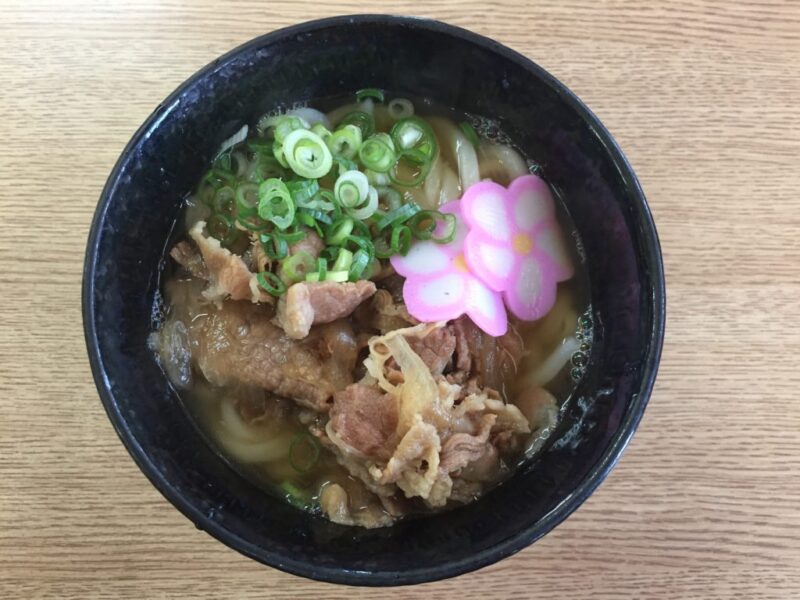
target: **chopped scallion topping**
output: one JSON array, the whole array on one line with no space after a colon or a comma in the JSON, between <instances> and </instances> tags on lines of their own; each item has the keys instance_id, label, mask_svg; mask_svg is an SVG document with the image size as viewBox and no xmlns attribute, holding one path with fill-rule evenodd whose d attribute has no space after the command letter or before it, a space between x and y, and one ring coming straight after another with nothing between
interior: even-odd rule
<instances>
[{"instance_id":1,"label":"chopped scallion topping","mask_svg":"<svg viewBox=\"0 0 800 600\"><path fill-rule=\"evenodd\" d=\"M388 227L403 223L420 211L419 206L413 203L408 203L390 211L375 223L379 232Z\"/></svg>"},{"instance_id":2,"label":"chopped scallion topping","mask_svg":"<svg viewBox=\"0 0 800 600\"><path fill-rule=\"evenodd\" d=\"M391 137L385 133L377 133L365 140L359 150L359 158L364 167L372 171L383 173L389 171L396 159L394 144Z\"/></svg>"},{"instance_id":3,"label":"chopped scallion topping","mask_svg":"<svg viewBox=\"0 0 800 600\"><path fill-rule=\"evenodd\" d=\"M350 161L357 156L358 151L362 143L363 138L361 129L355 125L350 124L342 127L333 132L331 136L327 139L327 145L333 156L339 157ZM355 163L352 163L352 167L356 168ZM340 173L342 167L340 161Z\"/></svg>"},{"instance_id":4,"label":"chopped scallion topping","mask_svg":"<svg viewBox=\"0 0 800 600\"><path fill-rule=\"evenodd\" d=\"M354 223L352 218L348 217L341 217L334 222L330 227L325 238L326 243L336 246L342 245L347 238L352 233Z\"/></svg>"},{"instance_id":5,"label":"chopped scallion topping","mask_svg":"<svg viewBox=\"0 0 800 600\"><path fill-rule=\"evenodd\" d=\"M283 143L283 149L284 157L290 168L299 176L311 179L323 177L329 172L333 164L332 155L326 143L316 134L304 129L297 129L288 134Z\"/></svg>"},{"instance_id":6,"label":"chopped scallion topping","mask_svg":"<svg viewBox=\"0 0 800 600\"><path fill-rule=\"evenodd\" d=\"M286 287L277 275L268 271L265 271L260 273L256 276L258 284L268 293L276 297L285 293Z\"/></svg>"},{"instance_id":7,"label":"chopped scallion topping","mask_svg":"<svg viewBox=\"0 0 800 600\"><path fill-rule=\"evenodd\" d=\"M356 91L356 100L359 102L367 98L372 98L380 102L384 102L384 94L382 90L375 88L367 88Z\"/></svg>"},{"instance_id":8,"label":"chopped scallion topping","mask_svg":"<svg viewBox=\"0 0 800 600\"><path fill-rule=\"evenodd\" d=\"M304 280L307 274L311 272L315 266L315 262L310 254L301 251L291 255L282 262L280 271L281 279L290 283L294 283Z\"/></svg>"},{"instance_id":9,"label":"chopped scallion topping","mask_svg":"<svg viewBox=\"0 0 800 600\"><path fill-rule=\"evenodd\" d=\"M288 188L280 179L273 178L262 182L259 187L259 193L258 214L263 220L272 222L279 229L284 230L292 224L295 216L295 206Z\"/></svg>"},{"instance_id":10,"label":"chopped scallion topping","mask_svg":"<svg viewBox=\"0 0 800 600\"><path fill-rule=\"evenodd\" d=\"M391 118L395 120L399 120L414 115L414 108L413 104L410 100L403 98L395 98L388 103L388 111Z\"/></svg>"},{"instance_id":11,"label":"chopped scallion topping","mask_svg":"<svg viewBox=\"0 0 800 600\"><path fill-rule=\"evenodd\" d=\"M339 127L350 125L354 125L360 129L363 140L374 134L375 128L374 118L368 112L357 110L346 114L339 123Z\"/></svg>"}]
</instances>

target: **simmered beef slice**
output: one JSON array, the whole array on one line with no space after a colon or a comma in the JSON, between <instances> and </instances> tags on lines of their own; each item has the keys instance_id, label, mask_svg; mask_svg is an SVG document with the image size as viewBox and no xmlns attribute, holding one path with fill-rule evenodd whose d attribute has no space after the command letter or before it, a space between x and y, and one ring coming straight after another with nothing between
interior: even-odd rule
<instances>
[{"instance_id":1,"label":"simmered beef slice","mask_svg":"<svg viewBox=\"0 0 800 600\"><path fill-rule=\"evenodd\" d=\"M305 252L314 259L317 259L322 251L325 247L325 244L321 238L313 231L309 229L306 229L306 236L302 239L289 247L289 254L293 255L301 252Z\"/></svg>"},{"instance_id":2,"label":"simmered beef slice","mask_svg":"<svg viewBox=\"0 0 800 600\"><path fill-rule=\"evenodd\" d=\"M456 337L448 328L433 328L422 337L413 334L403 335L411 348L422 360L434 376L442 374L450 364L456 347ZM403 381L403 377L394 360L387 362L388 371L385 376L395 384Z\"/></svg>"},{"instance_id":3,"label":"simmered beef slice","mask_svg":"<svg viewBox=\"0 0 800 600\"><path fill-rule=\"evenodd\" d=\"M408 313L406 306L403 302L396 302L388 290L379 288L370 301L362 304L354 313L354 317L358 325L362 328L369 331L378 332L382 335L394 330L416 325L420 322Z\"/></svg>"},{"instance_id":4,"label":"simmered beef slice","mask_svg":"<svg viewBox=\"0 0 800 600\"><path fill-rule=\"evenodd\" d=\"M242 257L232 253L221 245L220 241L205 234L205 221L199 221L190 229L189 234L199 250L205 268L204 272L196 268L193 275L207 279L209 284L203 295L206 299L217 302L229 297L234 300L249 300L253 302L273 303L273 298L258 286L255 274L251 272ZM171 253L174 259L188 268L188 264L196 265L197 259L188 255L189 246L178 244Z\"/></svg>"},{"instance_id":5,"label":"simmered beef slice","mask_svg":"<svg viewBox=\"0 0 800 600\"><path fill-rule=\"evenodd\" d=\"M185 268L192 276L202 279L208 279L208 273L202 258L198 251L188 242L182 240L172 248L169 255L179 264Z\"/></svg>"},{"instance_id":6,"label":"simmered beef slice","mask_svg":"<svg viewBox=\"0 0 800 600\"><path fill-rule=\"evenodd\" d=\"M320 282L303 282L292 285L280 300L278 307L277 321L289 337L295 339L304 339L308 334L312 325L331 322L350 315L360 303L374 294L377 287L370 281L363 280L352 283L342 283L330 281Z\"/></svg>"},{"instance_id":7,"label":"simmered beef slice","mask_svg":"<svg viewBox=\"0 0 800 600\"><path fill-rule=\"evenodd\" d=\"M456 348L456 337L449 329L445 328L432 329L428 334L421 338L413 337L408 337L407 340L412 349L423 361L430 370L432 374L437 375L441 374L450 361Z\"/></svg>"},{"instance_id":8,"label":"simmered beef slice","mask_svg":"<svg viewBox=\"0 0 800 600\"><path fill-rule=\"evenodd\" d=\"M397 401L394 396L384 393L378 387L359 384L354 384L335 394L330 413L331 426L338 436L347 444L367 457L388 461L395 444L393 438L397 429L398 417Z\"/></svg>"},{"instance_id":9,"label":"simmered beef slice","mask_svg":"<svg viewBox=\"0 0 800 600\"><path fill-rule=\"evenodd\" d=\"M319 498L320 507L332 522L347 525L354 525L368 528L385 527L391 525L393 520L392 516L382 509L379 504L371 503L353 510L350 507L351 502L345 489L337 483L331 483L324 485Z\"/></svg>"},{"instance_id":10,"label":"simmered beef slice","mask_svg":"<svg viewBox=\"0 0 800 600\"><path fill-rule=\"evenodd\" d=\"M523 353L522 339L511 323L506 334L499 337L493 337L485 333L466 317L461 317L448 326L456 339L456 369L477 378L479 386L502 390L503 382L513 380L517 370L517 365Z\"/></svg>"},{"instance_id":11,"label":"simmered beef slice","mask_svg":"<svg viewBox=\"0 0 800 600\"><path fill-rule=\"evenodd\" d=\"M486 414L481 419L479 431L475 436L467 433L456 433L450 436L443 444L441 455L440 468L448 473L462 468L479 459L485 454L492 451L491 445L487 443L491 430L497 419L495 414Z\"/></svg>"},{"instance_id":12,"label":"simmered beef slice","mask_svg":"<svg viewBox=\"0 0 800 600\"><path fill-rule=\"evenodd\" d=\"M193 361L209 381L219 385L241 384L260 387L281 396L293 399L304 406L322 411L329 408L328 402L336 391L343 389L352 382L352 374L357 357L355 340L350 326L345 323L335 323L316 329L302 342L290 339L283 330L271 323L268 313L262 307L245 302L226 301L220 309L209 305L191 321L190 331ZM327 351L331 343L337 344L338 352ZM348 337L352 343L344 343ZM333 328L338 330L331 335Z\"/></svg>"}]
</instances>

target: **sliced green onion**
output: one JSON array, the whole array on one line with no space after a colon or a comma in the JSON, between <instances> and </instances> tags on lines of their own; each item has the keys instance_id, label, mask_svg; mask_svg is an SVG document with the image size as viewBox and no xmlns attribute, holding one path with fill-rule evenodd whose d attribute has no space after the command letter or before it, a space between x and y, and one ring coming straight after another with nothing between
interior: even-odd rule
<instances>
[{"instance_id":1,"label":"sliced green onion","mask_svg":"<svg viewBox=\"0 0 800 600\"><path fill-rule=\"evenodd\" d=\"M217 213L232 217L235 211L235 204L236 194L233 188L226 186L216 190L212 204L213 208Z\"/></svg>"},{"instance_id":2,"label":"sliced green onion","mask_svg":"<svg viewBox=\"0 0 800 600\"><path fill-rule=\"evenodd\" d=\"M244 182L237 187L235 195L236 201L237 216L241 218L251 216L256 214L259 200L259 189L258 185L254 183Z\"/></svg>"},{"instance_id":3,"label":"sliced green onion","mask_svg":"<svg viewBox=\"0 0 800 600\"><path fill-rule=\"evenodd\" d=\"M314 230L320 238L324 238L325 236L322 226L331 224L332 220L330 216L323 212L315 210L300 209L297 213L296 218L297 222Z\"/></svg>"},{"instance_id":4,"label":"sliced green onion","mask_svg":"<svg viewBox=\"0 0 800 600\"><path fill-rule=\"evenodd\" d=\"M339 251L336 259L332 267L332 271L348 271L353 259L353 252L343 248L339 250Z\"/></svg>"},{"instance_id":5,"label":"sliced green onion","mask_svg":"<svg viewBox=\"0 0 800 600\"><path fill-rule=\"evenodd\" d=\"M308 130L298 129L288 134L283 142L283 149L284 157L290 167L294 172L302 177L313 179L324 177L331 169L333 162L331 153L325 142L317 135Z\"/></svg>"},{"instance_id":6,"label":"sliced green onion","mask_svg":"<svg viewBox=\"0 0 800 600\"><path fill-rule=\"evenodd\" d=\"M442 244L451 242L454 239L456 231L456 216L450 213L443 213L436 211L425 210L418 213L408 220L406 224L411 228L412 232L417 239L424 240L430 240ZM437 226L440 222L444 224L444 231L440 234L435 234Z\"/></svg>"},{"instance_id":7,"label":"sliced green onion","mask_svg":"<svg viewBox=\"0 0 800 600\"><path fill-rule=\"evenodd\" d=\"M258 183L270 178L279 178L285 176L285 168L273 154L271 143L270 148L264 152L258 152L251 163L245 177L250 181Z\"/></svg>"},{"instance_id":8,"label":"sliced green onion","mask_svg":"<svg viewBox=\"0 0 800 600\"><path fill-rule=\"evenodd\" d=\"M269 271L258 273L257 282L265 291L274 296L279 296L285 293L286 287L279 277Z\"/></svg>"},{"instance_id":9,"label":"sliced green onion","mask_svg":"<svg viewBox=\"0 0 800 600\"><path fill-rule=\"evenodd\" d=\"M438 211L422 210L407 221L407 225L411 228L412 232L417 239L426 240L431 238L437 224L437 220L444 219L443 214Z\"/></svg>"},{"instance_id":10,"label":"sliced green onion","mask_svg":"<svg viewBox=\"0 0 800 600\"><path fill-rule=\"evenodd\" d=\"M426 122L417 117L409 117L400 120L392 127L391 136L398 154L398 158L388 173L392 182L407 187L417 186L422 182L429 172L438 148L434 132Z\"/></svg>"},{"instance_id":11,"label":"sliced green onion","mask_svg":"<svg viewBox=\"0 0 800 600\"><path fill-rule=\"evenodd\" d=\"M467 139L472 145L477 147L479 144L479 138L477 133L475 129L469 122L464 121L459 124L460 129L464 134Z\"/></svg>"},{"instance_id":12,"label":"sliced green onion","mask_svg":"<svg viewBox=\"0 0 800 600\"><path fill-rule=\"evenodd\" d=\"M325 281L332 281L342 283L349 281L349 272L346 268L345 270L336 270L330 271L326 274Z\"/></svg>"},{"instance_id":13,"label":"sliced green onion","mask_svg":"<svg viewBox=\"0 0 800 600\"><path fill-rule=\"evenodd\" d=\"M350 208L360 203L361 199L358 187L356 183L352 181L337 181L335 194L337 199L341 205L347 208ZM347 176L346 172L342 177Z\"/></svg>"},{"instance_id":14,"label":"sliced green onion","mask_svg":"<svg viewBox=\"0 0 800 600\"><path fill-rule=\"evenodd\" d=\"M310 213L309 215L309 211L301 210L296 211L296 219L297 223L313 228L318 225L316 221Z\"/></svg>"},{"instance_id":15,"label":"sliced green onion","mask_svg":"<svg viewBox=\"0 0 800 600\"><path fill-rule=\"evenodd\" d=\"M328 271L322 280L318 272L310 273L306 276L305 281L310 282L328 281L343 282L347 282L349 279L349 271Z\"/></svg>"},{"instance_id":16,"label":"sliced green onion","mask_svg":"<svg viewBox=\"0 0 800 600\"><path fill-rule=\"evenodd\" d=\"M273 260L281 260L288 256L288 244L286 240L281 236L276 235L272 237L273 245L273 253L267 252L268 257Z\"/></svg>"},{"instance_id":17,"label":"sliced green onion","mask_svg":"<svg viewBox=\"0 0 800 600\"><path fill-rule=\"evenodd\" d=\"M341 120L337 128L338 129L344 126L350 125L354 125L360 129L363 140L374 134L375 128L375 123L372 115L364 111L356 110L345 115Z\"/></svg>"},{"instance_id":18,"label":"sliced green onion","mask_svg":"<svg viewBox=\"0 0 800 600\"><path fill-rule=\"evenodd\" d=\"M351 235L352 236L348 236L346 241L355 245L360 249L367 253L372 258L375 254L375 246L370 238L366 237L355 236Z\"/></svg>"},{"instance_id":19,"label":"sliced green onion","mask_svg":"<svg viewBox=\"0 0 800 600\"><path fill-rule=\"evenodd\" d=\"M345 208L352 208L367 200L370 188L369 183L365 174L356 170L345 172L337 178L334 187L334 195L337 201Z\"/></svg>"},{"instance_id":20,"label":"sliced green onion","mask_svg":"<svg viewBox=\"0 0 800 600\"><path fill-rule=\"evenodd\" d=\"M358 170L358 165L353 161L349 159L339 156L334 155L334 160L339 166L339 176L345 172L353 170Z\"/></svg>"},{"instance_id":21,"label":"sliced green onion","mask_svg":"<svg viewBox=\"0 0 800 600\"><path fill-rule=\"evenodd\" d=\"M312 222L318 222L329 226L333 221L329 215L322 211L311 209L303 209L298 211L298 215L303 214L302 223L312 228L314 224L309 224L309 217Z\"/></svg>"},{"instance_id":22,"label":"sliced green onion","mask_svg":"<svg viewBox=\"0 0 800 600\"><path fill-rule=\"evenodd\" d=\"M370 186L368 190L367 200L356 207L347 208L346 210L349 215L355 219L363 221L371 217L375 213L378 208L378 194L376 189Z\"/></svg>"},{"instance_id":23,"label":"sliced green onion","mask_svg":"<svg viewBox=\"0 0 800 600\"><path fill-rule=\"evenodd\" d=\"M259 187L259 195L258 214L263 220L271 222L280 229L285 229L291 225L295 216L295 206L290 193L285 183L278 179L272 178L261 183Z\"/></svg>"},{"instance_id":24,"label":"sliced green onion","mask_svg":"<svg viewBox=\"0 0 800 600\"><path fill-rule=\"evenodd\" d=\"M395 98L388 103L388 111L391 118L395 120L398 120L412 116L414 113L414 108L413 104L410 100L403 98Z\"/></svg>"},{"instance_id":25,"label":"sliced green onion","mask_svg":"<svg viewBox=\"0 0 800 600\"><path fill-rule=\"evenodd\" d=\"M354 228L354 235L363 238L370 238L371 234L370 227L363 221L359 220L355 220L353 230Z\"/></svg>"},{"instance_id":26,"label":"sliced green onion","mask_svg":"<svg viewBox=\"0 0 800 600\"><path fill-rule=\"evenodd\" d=\"M320 189L314 199L309 203L307 207L310 208L328 212L337 209L337 204L333 192L326 189Z\"/></svg>"},{"instance_id":27,"label":"sliced green onion","mask_svg":"<svg viewBox=\"0 0 800 600\"><path fill-rule=\"evenodd\" d=\"M217 168L211 168L207 174L208 180L216 189L225 185L233 186L236 182L236 176L231 172Z\"/></svg>"},{"instance_id":28,"label":"sliced green onion","mask_svg":"<svg viewBox=\"0 0 800 600\"><path fill-rule=\"evenodd\" d=\"M360 279L364 271L371 261L371 257L363 249L359 249L353 256L353 259L349 271L349 279L352 281L356 281Z\"/></svg>"},{"instance_id":29,"label":"sliced green onion","mask_svg":"<svg viewBox=\"0 0 800 600\"><path fill-rule=\"evenodd\" d=\"M359 158L364 166L368 169L374 172L387 172L392 166L396 159L394 145L391 137L385 133L378 133L371 136L363 142L358 152Z\"/></svg>"},{"instance_id":30,"label":"sliced green onion","mask_svg":"<svg viewBox=\"0 0 800 600\"><path fill-rule=\"evenodd\" d=\"M342 247L336 246L328 245L320 252L320 256L324 258L330 262L335 262Z\"/></svg>"},{"instance_id":31,"label":"sliced green onion","mask_svg":"<svg viewBox=\"0 0 800 600\"><path fill-rule=\"evenodd\" d=\"M414 155L420 157L414 159L419 162L422 158L432 160L437 148L437 144L435 135L429 124L419 117L410 117L399 120L395 123L391 130L391 137L394 143L396 151L401 154L411 150L415 151Z\"/></svg>"},{"instance_id":32,"label":"sliced green onion","mask_svg":"<svg viewBox=\"0 0 800 600\"><path fill-rule=\"evenodd\" d=\"M414 203L408 203L390 211L375 224L379 232L388 227L403 223L409 219L421 210L419 206Z\"/></svg>"},{"instance_id":33,"label":"sliced green onion","mask_svg":"<svg viewBox=\"0 0 800 600\"><path fill-rule=\"evenodd\" d=\"M402 157L412 165L425 165L426 163L430 164L433 160L427 155L428 150L414 148L403 151Z\"/></svg>"},{"instance_id":34,"label":"sliced green onion","mask_svg":"<svg viewBox=\"0 0 800 600\"><path fill-rule=\"evenodd\" d=\"M342 245L342 244L352 232L354 223L352 218L348 217L342 217L333 222L329 229L325 238L326 243L337 246Z\"/></svg>"},{"instance_id":35,"label":"sliced green onion","mask_svg":"<svg viewBox=\"0 0 800 600\"><path fill-rule=\"evenodd\" d=\"M326 141L328 147L331 153L336 156L351 160L356 156L363 140L362 130L355 125L349 124L336 130L332 134Z\"/></svg>"},{"instance_id":36,"label":"sliced green onion","mask_svg":"<svg viewBox=\"0 0 800 600\"><path fill-rule=\"evenodd\" d=\"M293 115L276 115L270 116L264 115L257 124L257 130L263 135L272 135L276 141L283 143L286 137L293 131L300 129L309 129L309 125L303 118Z\"/></svg>"},{"instance_id":37,"label":"sliced green onion","mask_svg":"<svg viewBox=\"0 0 800 600\"><path fill-rule=\"evenodd\" d=\"M367 98L372 98L380 102L384 102L384 94L382 90L375 88L367 88L356 91L356 100L359 102Z\"/></svg>"},{"instance_id":38,"label":"sliced green onion","mask_svg":"<svg viewBox=\"0 0 800 600\"><path fill-rule=\"evenodd\" d=\"M288 244L285 239L279 235L271 234L261 234L260 240L265 253L271 260L283 260L288 254Z\"/></svg>"},{"instance_id":39,"label":"sliced green onion","mask_svg":"<svg viewBox=\"0 0 800 600\"><path fill-rule=\"evenodd\" d=\"M306 252L301 251L294 254L282 261L280 269L281 279L292 283L302 281L311 270L314 269L315 262L312 256Z\"/></svg>"},{"instance_id":40,"label":"sliced green onion","mask_svg":"<svg viewBox=\"0 0 800 600\"><path fill-rule=\"evenodd\" d=\"M285 141L292 132L300 130L308 130L310 126L306 120L300 117L292 115L291 116L287 115L280 118L277 123L275 129L275 139L280 142L285 143Z\"/></svg>"},{"instance_id":41,"label":"sliced green onion","mask_svg":"<svg viewBox=\"0 0 800 600\"><path fill-rule=\"evenodd\" d=\"M455 215L448 213L442 213L442 219L445 224L444 232L438 235L434 232L430 239L437 243L444 244L452 242L455 237L457 229L456 219Z\"/></svg>"},{"instance_id":42,"label":"sliced green onion","mask_svg":"<svg viewBox=\"0 0 800 600\"><path fill-rule=\"evenodd\" d=\"M311 211L302 210L302 209L297 211L296 216L296 222L312 229L321 237L323 237L323 233L319 223L317 221L312 214L310 214Z\"/></svg>"},{"instance_id":43,"label":"sliced green onion","mask_svg":"<svg viewBox=\"0 0 800 600\"><path fill-rule=\"evenodd\" d=\"M281 234L282 239L283 239L290 245L295 244L301 241L307 237L306 231L302 230L297 230L295 231Z\"/></svg>"},{"instance_id":44,"label":"sliced green onion","mask_svg":"<svg viewBox=\"0 0 800 600\"><path fill-rule=\"evenodd\" d=\"M424 131L412 124L413 123L409 118L397 123L393 128L393 134L397 142L399 150L407 151L412 149L424 140Z\"/></svg>"},{"instance_id":45,"label":"sliced green onion","mask_svg":"<svg viewBox=\"0 0 800 600\"><path fill-rule=\"evenodd\" d=\"M306 179L287 183L287 187L291 194L293 200L297 207L305 207L310 200L314 198L319 191L320 187L316 179Z\"/></svg>"},{"instance_id":46,"label":"sliced green onion","mask_svg":"<svg viewBox=\"0 0 800 600\"><path fill-rule=\"evenodd\" d=\"M327 140L332 134L332 132L326 128L323 124L318 122L311 127L311 131L322 139L327 142Z\"/></svg>"},{"instance_id":47,"label":"sliced green onion","mask_svg":"<svg viewBox=\"0 0 800 600\"><path fill-rule=\"evenodd\" d=\"M375 252L375 257L379 259L387 259L394 255L394 253L385 234L373 240ZM391 234L391 230L387 230L389 233L389 237Z\"/></svg>"},{"instance_id":48,"label":"sliced green onion","mask_svg":"<svg viewBox=\"0 0 800 600\"><path fill-rule=\"evenodd\" d=\"M283 144L275 140L273 143L273 153L276 160L277 160L281 167L288 169L289 165L286 159L284 152Z\"/></svg>"},{"instance_id":49,"label":"sliced green onion","mask_svg":"<svg viewBox=\"0 0 800 600\"><path fill-rule=\"evenodd\" d=\"M327 273L327 260L321 257L317 259L317 270L319 281L324 281Z\"/></svg>"},{"instance_id":50,"label":"sliced green onion","mask_svg":"<svg viewBox=\"0 0 800 600\"><path fill-rule=\"evenodd\" d=\"M407 152L400 155L395 163L389 172L390 180L397 185L405 187L415 187L421 184L430 171L432 165L432 161L424 162L420 163L416 158L411 159L411 153Z\"/></svg>"},{"instance_id":51,"label":"sliced green onion","mask_svg":"<svg viewBox=\"0 0 800 600\"><path fill-rule=\"evenodd\" d=\"M311 493L305 492L288 481L284 481L279 487L282 492L287 502L298 508L305 509L311 504Z\"/></svg>"},{"instance_id":52,"label":"sliced green onion","mask_svg":"<svg viewBox=\"0 0 800 600\"><path fill-rule=\"evenodd\" d=\"M390 245L391 248L394 253L404 256L408 253L413 236L410 228L406 225L395 225L392 230Z\"/></svg>"},{"instance_id":53,"label":"sliced green onion","mask_svg":"<svg viewBox=\"0 0 800 600\"><path fill-rule=\"evenodd\" d=\"M211 236L219 240L223 240L229 233L233 225L233 224L230 218L217 212L208 219L206 227Z\"/></svg>"}]
</instances>

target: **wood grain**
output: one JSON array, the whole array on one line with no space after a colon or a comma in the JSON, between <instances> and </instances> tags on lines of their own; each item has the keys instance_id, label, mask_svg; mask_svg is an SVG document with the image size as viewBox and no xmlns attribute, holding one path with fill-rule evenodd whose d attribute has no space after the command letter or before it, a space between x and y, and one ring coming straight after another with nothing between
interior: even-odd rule
<instances>
[{"instance_id":1,"label":"wood grain","mask_svg":"<svg viewBox=\"0 0 800 600\"><path fill-rule=\"evenodd\" d=\"M294 0L290 2L145 0L137 2L0 1L0 291L0 598L119 598L353 598L357 597L446 598L800 598L800 402L798 398L800 239L800 5L795 0L719 1L684 0L539 2L525 7L518 2L483 0L366 3ZM122 448L99 403L86 360L80 314L80 282L86 234L100 189L122 147L151 110L187 76L225 51L261 33L308 18L354 12L420 13L487 34L533 58L570 86L610 128L630 158L650 199L664 248L669 296L668 334L658 384L640 429L617 469L581 509L540 543L499 564L449 581L398 590L363 590L310 582L255 564L198 531L153 489Z\"/></svg>"}]
</instances>

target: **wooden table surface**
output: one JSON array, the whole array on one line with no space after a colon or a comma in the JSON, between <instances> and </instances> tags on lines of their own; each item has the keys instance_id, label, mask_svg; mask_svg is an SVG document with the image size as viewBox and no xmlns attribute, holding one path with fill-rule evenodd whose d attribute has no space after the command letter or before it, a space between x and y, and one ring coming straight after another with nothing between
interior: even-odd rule
<instances>
[{"instance_id":1,"label":"wooden table surface","mask_svg":"<svg viewBox=\"0 0 800 600\"><path fill-rule=\"evenodd\" d=\"M0 0L0 419L0 598L119 598L354 598L359 596L417 598L800 598L800 409L798 364L800 321L800 6L797 0L723 1L578 1L528 4L503 0L440 0L369 5L328 0L283 2L199 0L80 1ZM613 474L573 516L534 546L494 566L448 581L397 590L366 590L311 582L259 565L199 532L148 483L125 451L101 408L86 358L80 312L81 271L86 236L100 189L125 143L157 104L189 75L225 51L257 35L304 19L358 11L420 14L424 14L489 35L534 59L573 89L604 121L628 155L650 200L663 245L669 297L667 335L658 383L638 433Z\"/></svg>"}]
</instances>

